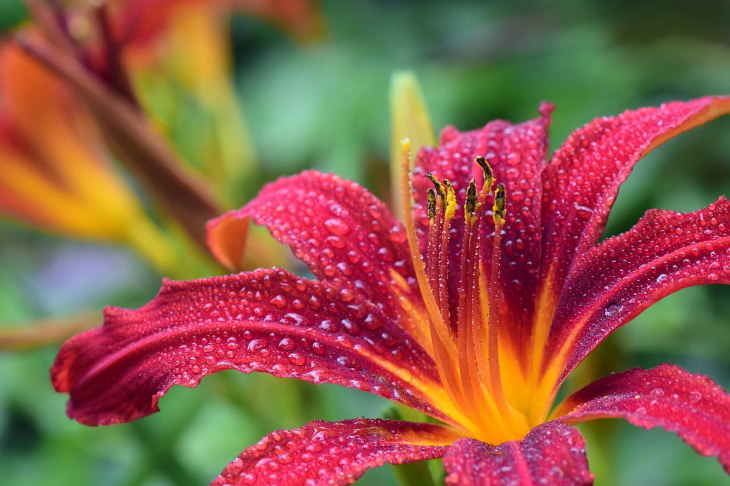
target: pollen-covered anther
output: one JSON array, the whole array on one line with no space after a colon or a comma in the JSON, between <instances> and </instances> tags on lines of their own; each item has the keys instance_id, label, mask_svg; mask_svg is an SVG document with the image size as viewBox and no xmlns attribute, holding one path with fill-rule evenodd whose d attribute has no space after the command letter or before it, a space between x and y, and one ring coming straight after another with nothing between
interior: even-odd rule
<instances>
[{"instance_id":1,"label":"pollen-covered anther","mask_svg":"<svg viewBox=\"0 0 730 486\"><path fill-rule=\"evenodd\" d=\"M428 189L427 194L427 199L428 217L432 224L435 221L436 213L436 194L434 189Z\"/></svg>"},{"instance_id":2,"label":"pollen-covered anther","mask_svg":"<svg viewBox=\"0 0 730 486\"><path fill-rule=\"evenodd\" d=\"M488 194L491 190L494 183L494 173L490 165L486 159L481 156L475 157L475 162L479 165L483 172L484 181L482 187L481 194L484 195Z\"/></svg>"},{"instance_id":3,"label":"pollen-covered anther","mask_svg":"<svg viewBox=\"0 0 730 486\"><path fill-rule=\"evenodd\" d=\"M506 190L504 184L499 183L496 187L494 193L493 213L493 217L495 225L501 227L505 223L506 215Z\"/></svg>"},{"instance_id":4,"label":"pollen-covered anther","mask_svg":"<svg viewBox=\"0 0 730 486\"><path fill-rule=\"evenodd\" d=\"M464 205L464 209L465 217L467 224L473 225L476 220L476 215L479 203L477 196L476 183L475 179L472 178L467 189L466 197Z\"/></svg>"},{"instance_id":5,"label":"pollen-covered anther","mask_svg":"<svg viewBox=\"0 0 730 486\"><path fill-rule=\"evenodd\" d=\"M443 184L430 172L425 175L433 184L436 192L441 199L445 199L445 189Z\"/></svg>"}]
</instances>

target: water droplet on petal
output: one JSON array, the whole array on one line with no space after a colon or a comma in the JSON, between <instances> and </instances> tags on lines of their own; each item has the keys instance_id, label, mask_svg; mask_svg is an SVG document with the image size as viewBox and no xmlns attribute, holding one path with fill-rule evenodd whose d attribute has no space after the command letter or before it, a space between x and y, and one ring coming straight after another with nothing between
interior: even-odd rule
<instances>
[{"instance_id":1,"label":"water droplet on petal","mask_svg":"<svg viewBox=\"0 0 730 486\"><path fill-rule=\"evenodd\" d=\"M622 310L623 306L619 304L615 303L611 303L605 308L604 313L606 317L610 317L613 316Z\"/></svg>"},{"instance_id":2,"label":"water droplet on petal","mask_svg":"<svg viewBox=\"0 0 730 486\"><path fill-rule=\"evenodd\" d=\"M287 357L289 361L293 364L297 366L303 366L306 362L306 358L301 353L293 352L295 353L290 353Z\"/></svg>"},{"instance_id":3,"label":"water droplet on petal","mask_svg":"<svg viewBox=\"0 0 730 486\"><path fill-rule=\"evenodd\" d=\"M278 345L280 349L287 351L289 351L293 350L296 346L294 340L288 337L285 337L280 341Z\"/></svg>"},{"instance_id":4,"label":"water droplet on petal","mask_svg":"<svg viewBox=\"0 0 730 486\"><path fill-rule=\"evenodd\" d=\"M355 292L348 288L344 288L339 291L339 297L341 301L346 303L352 301L355 297Z\"/></svg>"},{"instance_id":5,"label":"water droplet on petal","mask_svg":"<svg viewBox=\"0 0 730 486\"><path fill-rule=\"evenodd\" d=\"M287 301L285 297L282 295L276 295L273 299L272 297L271 304L273 305L279 309L283 309L287 305Z\"/></svg>"},{"instance_id":6,"label":"water droplet on petal","mask_svg":"<svg viewBox=\"0 0 730 486\"><path fill-rule=\"evenodd\" d=\"M696 391L692 391L689 395L689 400L691 403L695 403L702 399L702 395L700 392Z\"/></svg>"},{"instance_id":7,"label":"water droplet on petal","mask_svg":"<svg viewBox=\"0 0 730 486\"><path fill-rule=\"evenodd\" d=\"M344 236L350 232L350 227L347 223L342 220L338 218L329 218L324 223L325 227L332 233L339 236Z\"/></svg>"}]
</instances>

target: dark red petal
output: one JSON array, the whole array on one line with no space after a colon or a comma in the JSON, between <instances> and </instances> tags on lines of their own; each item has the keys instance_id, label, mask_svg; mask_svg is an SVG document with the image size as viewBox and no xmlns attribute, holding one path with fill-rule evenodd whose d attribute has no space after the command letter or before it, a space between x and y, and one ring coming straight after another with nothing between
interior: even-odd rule
<instances>
[{"instance_id":1,"label":"dark red petal","mask_svg":"<svg viewBox=\"0 0 730 486\"><path fill-rule=\"evenodd\" d=\"M544 172L543 215L543 261L548 262L542 269L542 274L548 278L555 289L559 289L575 257L594 244L602 234L608 214L621 184L628 176L636 162L649 151L673 137L730 111L730 98L706 97L688 102L671 102L656 108L651 107L625 112L619 116L596 119L573 133L557 151Z\"/></svg>"},{"instance_id":2,"label":"dark red petal","mask_svg":"<svg viewBox=\"0 0 730 486\"><path fill-rule=\"evenodd\" d=\"M496 485L515 485L526 486L540 484L572 486L592 484L594 479L588 468L588 463L585 454L585 443L579 431L559 422L553 421L538 426L520 441L513 441L494 446L472 439L460 439L449 449L444 458L444 466L448 474L445 482L450 485L469 486Z\"/></svg>"},{"instance_id":3,"label":"dark red petal","mask_svg":"<svg viewBox=\"0 0 730 486\"><path fill-rule=\"evenodd\" d=\"M416 228L422 255L425 250L429 224L426 208L426 192L433 185L424 175L430 171L440 179L449 178L457 193L457 201L463 201L468 183L473 176L482 181L481 169L474 162L475 156L484 156L492 166L497 182L505 183L507 190L507 222L504 227L501 279L505 282L503 289L507 298L504 304L510 308L510 330L517 332L524 331L533 311L540 258L540 204L542 196L541 173L545 165L547 145L547 132L553 105L544 104L540 107L541 117L516 125L500 120L491 122L481 129L462 133L449 126L442 133L439 148L423 148L416 158L412 179ZM460 206L452 223L452 264L459 265L463 235L463 210ZM493 227L492 217L485 217L482 223L482 237L486 239L482 245L483 261L491 262ZM453 271L450 284L452 297L456 298L459 271ZM489 271L489 264L484 270Z\"/></svg>"},{"instance_id":4,"label":"dark red petal","mask_svg":"<svg viewBox=\"0 0 730 486\"><path fill-rule=\"evenodd\" d=\"M605 241L579 258L568 278L553 321L548 347L554 355L562 347L568 354L561 357L567 361L562 374L563 378L602 341L618 327L628 322L653 303L671 293L687 286L708 283L730 283L730 201L721 196L718 201L699 211L684 214L666 210L651 210L628 232Z\"/></svg>"},{"instance_id":5,"label":"dark red petal","mask_svg":"<svg viewBox=\"0 0 730 486\"><path fill-rule=\"evenodd\" d=\"M345 286L382 306L394 315L399 308L393 297L391 287L398 284L393 279L392 270L398 274L414 293L417 288L403 226L393 216L384 204L361 186L333 175L310 171L306 171L296 176L282 178L264 187L258 196L241 209L229 212L208 224L208 244L221 262L229 266L240 264L246 227L249 219L268 228L276 239L291 246L296 256L305 262L319 279Z\"/></svg>"},{"instance_id":6,"label":"dark red petal","mask_svg":"<svg viewBox=\"0 0 730 486\"><path fill-rule=\"evenodd\" d=\"M648 429L659 426L676 433L697 452L704 456L718 456L726 471L730 474L730 396L719 386L706 376L690 373L672 364L665 364L649 370L637 368L605 377L585 387L568 397L554 413L560 420L572 424L600 418L623 417L633 424Z\"/></svg>"},{"instance_id":7,"label":"dark red petal","mask_svg":"<svg viewBox=\"0 0 730 486\"><path fill-rule=\"evenodd\" d=\"M221 475L212 482L211 486L268 485L344 485L353 483L368 469L381 466L386 463L399 464L431 459L441 457L455 437L444 426L373 419L357 419L338 422L313 421L300 429L274 432L246 450L225 468Z\"/></svg>"},{"instance_id":8,"label":"dark red petal","mask_svg":"<svg viewBox=\"0 0 730 486\"><path fill-rule=\"evenodd\" d=\"M340 289L328 283L308 281L281 270L260 270L248 273L186 282L166 281L157 297L145 306L136 310L106 308L104 326L82 333L64 344L52 368L52 380L57 391L71 393L68 415L85 424L107 424L132 420L158 411L157 402L173 385L196 386L202 377L217 371L233 369L243 372L267 372L280 377L292 377L316 383L327 382L364 390L405 404L440 418L444 415L429 405L423 396L440 390L433 361L374 306L353 295L344 299Z\"/></svg>"}]
</instances>

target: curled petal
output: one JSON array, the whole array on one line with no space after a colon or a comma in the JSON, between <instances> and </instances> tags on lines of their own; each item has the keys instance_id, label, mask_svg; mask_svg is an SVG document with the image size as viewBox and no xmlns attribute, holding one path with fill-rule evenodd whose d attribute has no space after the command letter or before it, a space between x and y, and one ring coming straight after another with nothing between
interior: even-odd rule
<instances>
[{"instance_id":1,"label":"curled petal","mask_svg":"<svg viewBox=\"0 0 730 486\"><path fill-rule=\"evenodd\" d=\"M361 186L333 175L310 171L306 171L296 176L282 178L264 187L258 196L241 209L229 212L208 223L208 244L215 256L230 268L238 268L242 261L245 233L248 220L267 227L276 239L291 246L296 256L306 263L319 279L345 286L382 306L394 315L399 307L394 299L393 288L415 296L417 289L403 227L393 216L386 206Z\"/></svg>"},{"instance_id":2,"label":"curled petal","mask_svg":"<svg viewBox=\"0 0 730 486\"><path fill-rule=\"evenodd\" d=\"M653 303L669 294L687 286L708 283L730 283L730 201L721 196L716 202L701 210L685 214L663 210L651 210L628 232L609 239L579 258L568 278L553 321L548 347L554 357L560 349L561 362L565 364L561 376L561 380L605 338L620 326L628 322Z\"/></svg>"},{"instance_id":3,"label":"curled petal","mask_svg":"<svg viewBox=\"0 0 730 486\"><path fill-rule=\"evenodd\" d=\"M558 408L555 413L559 420L572 424L594 419L623 417L633 424L648 429L659 426L676 433L698 453L705 456L718 456L726 471L730 474L730 396L719 386L706 376L690 373L672 364L665 364L649 370L637 368L605 377L585 387L568 397Z\"/></svg>"},{"instance_id":4,"label":"curled petal","mask_svg":"<svg viewBox=\"0 0 730 486\"><path fill-rule=\"evenodd\" d=\"M601 235L609 212L620 186L630 173L635 163L650 151L676 135L696 127L730 111L730 97L706 97L687 102L671 102L656 108L651 107L625 112L619 116L596 119L573 133L556 152L544 172L543 217L543 261L551 263L541 270L555 289L559 289L571 266L574 258L594 244Z\"/></svg>"},{"instance_id":5,"label":"curled petal","mask_svg":"<svg viewBox=\"0 0 730 486\"><path fill-rule=\"evenodd\" d=\"M548 142L546 138L553 106L546 103L540 107L541 117L516 125L500 120L490 122L481 129L462 133L449 126L442 132L439 148L423 148L416 158L412 179L416 229L422 255L426 249L429 223L426 198L427 190L432 184L424 175L430 172L440 179L449 179L457 194L457 200L463 201L471 177L482 181L482 171L473 159L478 156L484 156L493 168L496 181L506 185L508 218L504 227L501 278L506 305L509 309L511 326L504 331L526 337L533 311L540 257L540 204L542 192L541 173L544 167ZM461 246L463 239L463 208L459 207L451 224L452 251L449 257L451 262L460 262ZM489 217L482 222L482 238L489 240L481 245L482 261L490 262L494 227ZM453 271L450 280L450 295L454 300L458 294L459 271ZM483 271L489 272L488 264Z\"/></svg>"},{"instance_id":6,"label":"curled petal","mask_svg":"<svg viewBox=\"0 0 730 486\"><path fill-rule=\"evenodd\" d=\"M448 474L445 482L450 485L468 486L495 485L526 486L540 484L571 486L593 484L593 476L590 472L585 454L585 443L579 431L556 421L543 424L535 428L522 440L507 442L495 447L473 439L460 439L449 449L444 458L444 466Z\"/></svg>"},{"instance_id":7,"label":"curled petal","mask_svg":"<svg viewBox=\"0 0 730 486\"><path fill-rule=\"evenodd\" d=\"M158 411L157 402L173 385L196 386L202 377L221 370L234 369L243 372L267 372L280 377L292 377L316 383L324 382L335 383L381 395L446 420L444 414L433 408L426 397L438 397L441 389L432 360L406 335L390 324L375 306L349 294L343 301L340 290L331 284L304 280L282 270L260 270L250 273L185 282L166 281L157 297L147 305L137 310L106 308L104 326L80 334L64 344L52 368L52 380L57 391L70 393L68 416L86 424L106 424L129 421Z\"/></svg>"},{"instance_id":8,"label":"curled petal","mask_svg":"<svg viewBox=\"0 0 730 486\"><path fill-rule=\"evenodd\" d=\"M447 427L431 424L422 424L374 419L358 419L339 422L314 421L299 429L274 432L246 450L225 468L221 475L212 482L211 486L267 485L279 484L344 485L354 483L367 469L381 466L386 463L399 464L431 459L441 457L456 437Z\"/></svg>"}]
</instances>

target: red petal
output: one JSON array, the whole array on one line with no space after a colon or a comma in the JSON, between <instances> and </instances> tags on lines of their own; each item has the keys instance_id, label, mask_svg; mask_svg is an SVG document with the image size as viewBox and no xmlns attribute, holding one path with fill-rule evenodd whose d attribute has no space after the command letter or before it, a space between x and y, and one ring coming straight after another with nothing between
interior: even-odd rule
<instances>
[{"instance_id":1,"label":"red petal","mask_svg":"<svg viewBox=\"0 0 730 486\"><path fill-rule=\"evenodd\" d=\"M585 387L568 397L554 413L563 421L573 424L600 418L623 417L633 424L648 429L659 426L676 433L702 456L719 456L719 461L730 475L730 395L706 376L690 373L672 364L665 364L649 370L637 368L605 377Z\"/></svg>"},{"instance_id":2,"label":"red petal","mask_svg":"<svg viewBox=\"0 0 730 486\"><path fill-rule=\"evenodd\" d=\"M457 193L457 201L464 201L467 186L472 177L482 180L481 170L474 162L475 156L484 156L492 166L496 180L506 184L508 217L503 229L504 255L501 273L506 297L505 305L509 306L511 313L509 330L513 332L529 329L518 323L527 323L533 311L540 258L540 203L542 195L541 173L546 159L547 135L553 105L544 104L540 107L541 117L518 125L499 120L491 122L481 129L462 133L449 126L442 133L439 148L423 148L415 161L412 179L416 228L422 254L425 254L429 224L426 207L426 192L433 185L424 175L430 171L440 179L449 179ZM453 251L450 262L459 265L463 235L463 208L459 207L451 226ZM483 261L491 261L493 225L488 218L482 224L483 237L489 240L482 245ZM459 271L453 271L449 289L454 300L458 294Z\"/></svg>"},{"instance_id":3,"label":"red petal","mask_svg":"<svg viewBox=\"0 0 730 486\"><path fill-rule=\"evenodd\" d=\"M438 425L401 422L373 419L358 419L339 422L328 422L314 421L299 429L272 433L245 451L225 468L221 475L212 482L211 486L307 484L305 485L344 485L354 483L367 469L381 466L386 463L399 464L437 458L442 456L454 437L448 429Z\"/></svg>"},{"instance_id":4,"label":"red petal","mask_svg":"<svg viewBox=\"0 0 730 486\"><path fill-rule=\"evenodd\" d=\"M548 275L555 289L559 289L575 257L594 244L602 234L607 217L620 185L627 177L638 160L654 148L673 137L730 111L730 98L707 97L687 102L670 102L659 107L627 111L618 116L597 119L573 133L556 152L544 173L543 216L543 261L554 263L542 268L543 275Z\"/></svg>"},{"instance_id":5,"label":"red petal","mask_svg":"<svg viewBox=\"0 0 730 486\"><path fill-rule=\"evenodd\" d=\"M448 473L446 483L450 485L477 486L494 484L527 486L535 484L566 485L588 485L593 483L593 476L590 472L585 454L585 442L578 430L555 421L543 424L535 428L521 441L513 441L494 446L472 439L460 439L449 449L444 458L444 466Z\"/></svg>"},{"instance_id":6,"label":"red petal","mask_svg":"<svg viewBox=\"0 0 730 486\"><path fill-rule=\"evenodd\" d=\"M562 374L563 378L602 341L618 327L628 322L646 308L661 298L684 287L706 283L730 283L730 202L722 196L718 201L699 211L684 214L666 210L650 210L630 231L607 240L578 259L573 270L569 275L553 321L548 348L554 351L546 354L554 356L561 348L569 354L563 356L567 362Z\"/></svg>"},{"instance_id":7,"label":"red petal","mask_svg":"<svg viewBox=\"0 0 730 486\"><path fill-rule=\"evenodd\" d=\"M158 296L147 305L137 310L106 308L104 326L80 334L64 344L52 368L52 380L57 391L71 393L68 415L85 424L107 424L132 420L158 411L157 402L173 385L196 386L203 376L226 369L267 372L279 377L292 377L316 383L329 382L363 390L395 400L440 418L444 415L430 407L423 394L440 390L433 361L373 305L355 296L342 297L341 290L331 284L304 280L281 270L260 270L250 273L185 282L165 282Z\"/></svg>"},{"instance_id":8,"label":"red petal","mask_svg":"<svg viewBox=\"0 0 730 486\"><path fill-rule=\"evenodd\" d=\"M391 295L389 286L396 285L390 271L396 271L414 292L417 288L403 227L392 215L385 205L361 186L332 175L309 170L298 175L280 179L264 187L258 196L241 209L229 212L208 223L208 242L214 254L223 264L234 268L240 266L246 226L249 219L268 228L276 239L291 246L296 256L308 264L312 271L320 280L334 282L379 303L395 314L399 308Z\"/></svg>"}]
</instances>

